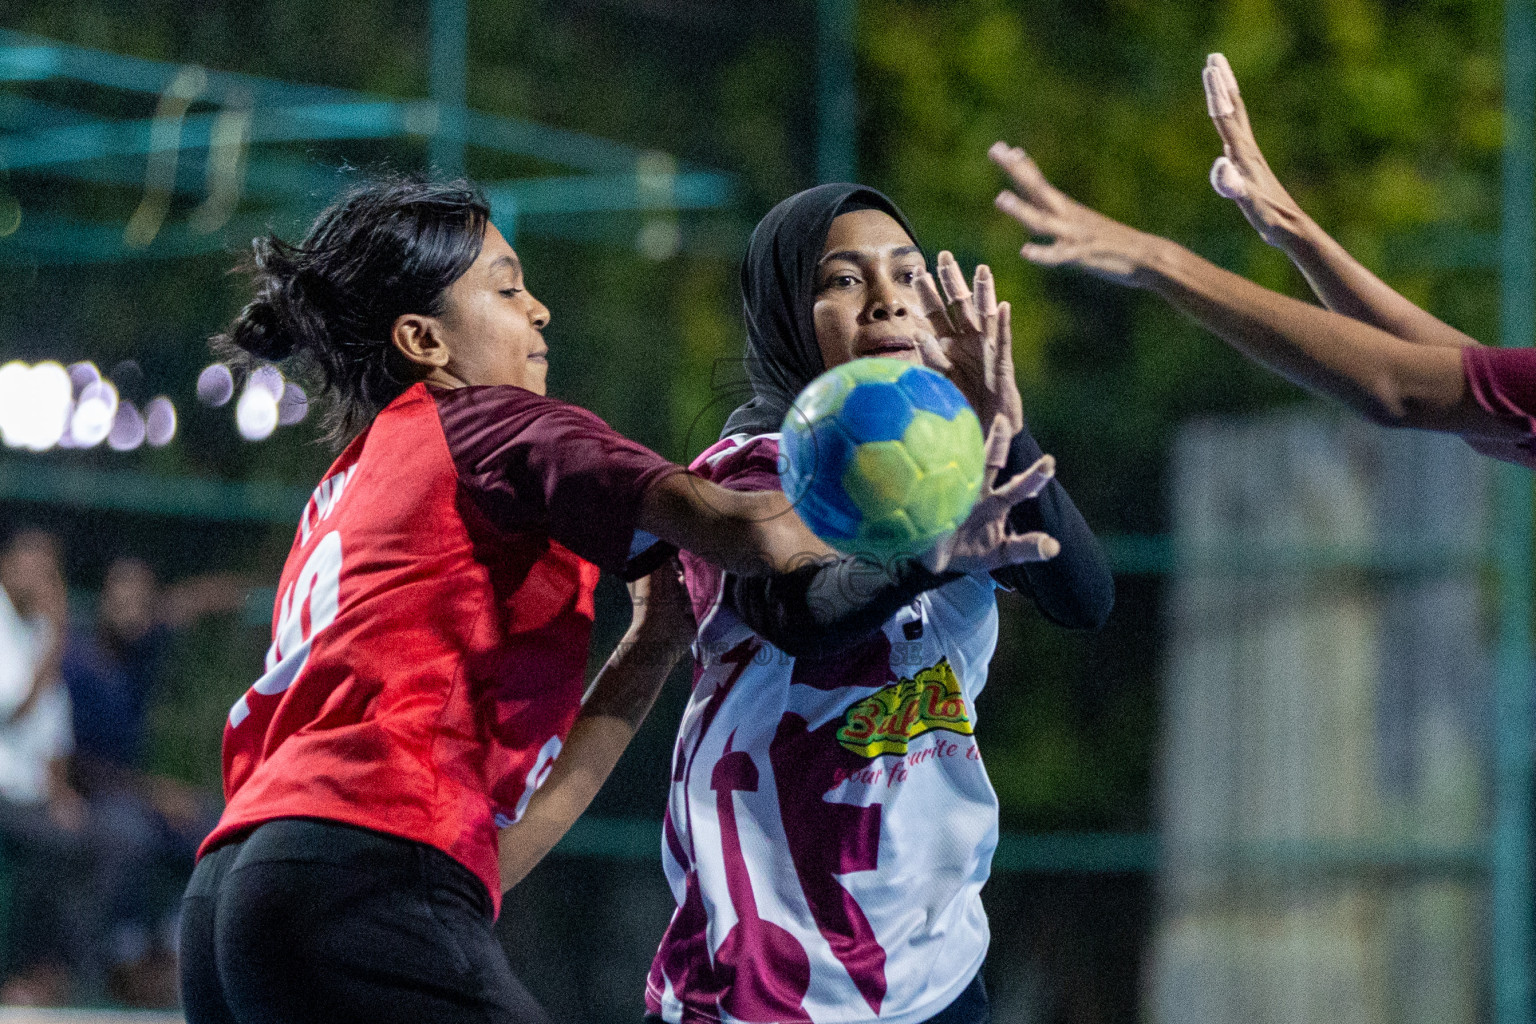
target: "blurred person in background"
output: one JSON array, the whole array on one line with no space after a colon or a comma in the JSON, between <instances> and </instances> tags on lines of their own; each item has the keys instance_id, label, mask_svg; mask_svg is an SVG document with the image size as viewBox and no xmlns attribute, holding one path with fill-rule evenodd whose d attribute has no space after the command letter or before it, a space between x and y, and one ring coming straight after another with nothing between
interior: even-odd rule
<instances>
[{"instance_id":1,"label":"blurred person in background","mask_svg":"<svg viewBox=\"0 0 1536 1024\"><path fill-rule=\"evenodd\" d=\"M1049 560L947 573L940 579L893 579L839 616L806 576L741 576L684 552L687 584L700 627L693 692L675 747L671 795L664 820L663 863L678 905L656 955L644 993L649 1021L713 1020L983 1024L990 1014L981 970L991 935L981 896L999 831L999 809L973 729L975 699L985 685L998 634L997 587L1027 595L1048 619L1066 628L1097 629L1112 612L1115 583L1098 543L1027 428L1013 368L1009 305L998 304L989 268L977 267L973 294L950 253L940 253L937 268L950 303L941 299L907 220L887 196L863 186L829 183L780 202L755 228L741 272L752 399L729 416L720 441L695 459L691 471L728 489L779 493L779 427L799 393L827 368L871 356L936 367L948 374L985 424L1003 418L1013 438L1005 460L988 461L989 485L1022 484L999 509L1011 530L1054 537L1060 552Z\"/></svg>"},{"instance_id":2,"label":"blurred person in background","mask_svg":"<svg viewBox=\"0 0 1536 1024\"><path fill-rule=\"evenodd\" d=\"M522 265L471 186L398 179L361 186L321 213L302 244L255 240L255 295L217 344L223 351L317 375L333 437L346 445L306 505L282 576L266 670L230 711L224 733L225 813L205 844L184 901L180 937L182 997L190 1024L267 1020L300 1022L547 1021L512 971L493 927L502 892L498 830L518 824L583 716L615 717L622 738L671 666L639 645L618 648L583 701L583 681L600 569L638 575L630 556L638 530L742 572L773 572L825 555L828 579L848 568L789 512L783 495L741 495L707 483L621 436L591 413L546 396L548 310L530 294ZM1045 556L1049 537L1015 534L1001 524L1012 489L979 507L924 571L940 582L945 567L995 567ZM1001 466L1011 434L1000 420L989 435L988 464ZM636 605L637 628L651 613Z\"/></svg>"},{"instance_id":3,"label":"blurred person in background","mask_svg":"<svg viewBox=\"0 0 1536 1024\"><path fill-rule=\"evenodd\" d=\"M89 929L86 919L89 831L86 801L69 784L67 759L72 747L69 697L58 676L67 628L67 595L57 538L43 531L26 528L13 535L0 555L0 744L0 848L9 868L3 927L7 936L6 971L0 1001L8 1004L63 1005L73 996L71 981L90 972Z\"/></svg>"},{"instance_id":4,"label":"blurred person in background","mask_svg":"<svg viewBox=\"0 0 1536 1024\"><path fill-rule=\"evenodd\" d=\"M1131 228L1078 203L1051 185L1023 150L998 142L988 154L1010 176L1015 190L999 194L996 205L1038 239L1020 250L1025 259L1041 266L1073 268L1118 284L1151 290L1244 355L1302 387L1335 399L1379 425L1433 430L1459 435L1478 453L1536 469L1536 349L1486 347L1410 302L1364 267L1302 210L1271 170L1257 144L1233 73L1224 55L1212 53L1203 72L1208 109L1224 145L1212 169L1210 182L1219 194L1234 201L1266 242L1282 250L1302 273L1324 308L1274 292L1213 264L1172 241Z\"/></svg>"},{"instance_id":5,"label":"blurred person in background","mask_svg":"<svg viewBox=\"0 0 1536 1024\"><path fill-rule=\"evenodd\" d=\"M95 620L71 631L60 666L73 711L74 748L69 777L87 802L93 833L110 841L99 843L93 861L92 934L97 941L110 995L130 1005L159 1006L175 1004L175 966L167 927L179 901L150 883L165 869L190 874L198 844L218 820L214 801L180 782L145 771L146 720L176 632L207 616L241 609L248 591L247 581L234 575L203 575L161 587L150 564L136 557L117 557L105 573Z\"/></svg>"}]
</instances>

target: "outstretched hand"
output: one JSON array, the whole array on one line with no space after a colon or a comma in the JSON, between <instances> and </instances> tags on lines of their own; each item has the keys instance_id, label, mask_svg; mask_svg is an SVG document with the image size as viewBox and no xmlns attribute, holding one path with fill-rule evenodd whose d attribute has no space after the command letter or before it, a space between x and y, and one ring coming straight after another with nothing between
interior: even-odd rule
<instances>
[{"instance_id":1,"label":"outstretched hand","mask_svg":"<svg viewBox=\"0 0 1536 1024\"><path fill-rule=\"evenodd\" d=\"M1042 532L1014 533L1007 523L1008 515L1013 506L1021 501L1037 497L1055 475L1055 460L1046 454L1025 472L1000 486L990 485L1005 464L1013 433L1000 413L993 419L986 441L986 462L984 491L967 518L956 531L921 559L926 568L935 573L950 571L966 573L986 572L1014 564L1045 561L1060 553L1059 541Z\"/></svg>"},{"instance_id":2,"label":"outstretched hand","mask_svg":"<svg viewBox=\"0 0 1536 1024\"><path fill-rule=\"evenodd\" d=\"M1044 267L1071 267L1118 284L1139 287L1155 239L1072 200L1048 182L1035 163L1022 149L999 142L990 148L988 156L1009 175L1015 190L1000 193L995 202L1000 210L1019 222L1032 235L1049 241L1033 241L1020 248L1021 255L1028 261Z\"/></svg>"},{"instance_id":3,"label":"outstretched hand","mask_svg":"<svg viewBox=\"0 0 1536 1024\"><path fill-rule=\"evenodd\" d=\"M1236 202L1246 218L1269 245L1282 248L1287 239L1294 237L1305 220L1305 215L1271 170L1255 139L1235 76L1224 54L1212 53L1202 73L1209 114L1223 142L1223 155L1217 158L1211 169L1211 184L1218 194Z\"/></svg>"},{"instance_id":4,"label":"outstretched hand","mask_svg":"<svg viewBox=\"0 0 1536 1024\"><path fill-rule=\"evenodd\" d=\"M1024 411L1013 364L1010 303L997 301L995 284L990 268L983 264L975 268L974 289L967 287L963 272L951 252L942 251L937 258L938 284L926 271L916 283L925 312L937 339L924 339L922 347L926 363L948 376L970 403L983 423L990 423L995 415L1002 415L1015 434L1024 427Z\"/></svg>"}]
</instances>

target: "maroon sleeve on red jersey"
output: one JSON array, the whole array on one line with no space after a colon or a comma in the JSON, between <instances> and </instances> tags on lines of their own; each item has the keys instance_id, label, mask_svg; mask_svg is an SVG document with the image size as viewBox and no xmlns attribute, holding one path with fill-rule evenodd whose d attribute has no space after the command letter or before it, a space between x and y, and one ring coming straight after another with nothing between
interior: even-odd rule
<instances>
[{"instance_id":1,"label":"maroon sleeve on red jersey","mask_svg":"<svg viewBox=\"0 0 1536 1024\"><path fill-rule=\"evenodd\" d=\"M541 530L582 557L609 571L620 571L629 555L641 498L652 483L682 468L617 433L596 415L572 405L509 385L431 390L461 485L480 509L501 528L511 532Z\"/></svg>"},{"instance_id":2,"label":"maroon sleeve on red jersey","mask_svg":"<svg viewBox=\"0 0 1536 1024\"><path fill-rule=\"evenodd\" d=\"M1463 366L1472 395L1481 408L1498 416L1518 418L1532 434L1536 436L1536 350L1525 348L1508 349L1476 346L1469 346L1462 349Z\"/></svg>"}]
</instances>

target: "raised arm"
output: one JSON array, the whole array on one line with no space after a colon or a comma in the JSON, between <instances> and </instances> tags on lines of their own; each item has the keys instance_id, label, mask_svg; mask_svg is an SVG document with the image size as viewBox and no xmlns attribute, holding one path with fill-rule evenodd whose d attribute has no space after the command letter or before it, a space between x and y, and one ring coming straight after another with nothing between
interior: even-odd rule
<instances>
[{"instance_id":1,"label":"raised arm","mask_svg":"<svg viewBox=\"0 0 1536 1024\"><path fill-rule=\"evenodd\" d=\"M588 690L580 712L544 784L533 794L520 821L499 833L499 861L503 890L512 888L547 855L591 803L643 721L665 681L694 636L694 625L676 561L670 560L654 573L629 585L634 610L631 625Z\"/></svg>"},{"instance_id":2,"label":"raised arm","mask_svg":"<svg viewBox=\"0 0 1536 1024\"><path fill-rule=\"evenodd\" d=\"M1203 75L1208 111L1223 143L1223 155L1212 165L1211 184L1219 194L1234 201L1265 242L1286 253L1328 309L1372 325L1408 342L1457 348L1480 344L1469 336L1444 323L1402 296L1362 265L1303 211L1271 170L1256 141L1237 83L1227 59L1220 52L1209 56Z\"/></svg>"},{"instance_id":3,"label":"raised arm","mask_svg":"<svg viewBox=\"0 0 1536 1024\"><path fill-rule=\"evenodd\" d=\"M999 194L997 206L1042 241L1031 241L1020 250L1025 259L1045 267L1072 267L1123 285L1150 289L1246 355L1304 387L1337 399L1377 423L1443 431L1491 442L1525 441L1531 434L1520 418L1487 412L1474 398L1463 369L1460 347L1413 344L1371 324L1270 291L1214 265L1170 241L1129 228L1074 201L1053 187L1023 151L998 143L989 154L1009 175L1016 189Z\"/></svg>"}]
</instances>

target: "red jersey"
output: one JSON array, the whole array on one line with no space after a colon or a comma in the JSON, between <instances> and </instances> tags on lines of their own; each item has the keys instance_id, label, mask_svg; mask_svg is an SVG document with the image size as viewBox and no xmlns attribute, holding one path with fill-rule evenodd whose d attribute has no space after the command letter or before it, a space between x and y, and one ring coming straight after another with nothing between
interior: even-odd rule
<instances>
[{"instance_id":1,"label":"red jersey","mask_svg":"<svg viewBox=\"0 0 1536 1024\"><path fill-rule=\"evenodd\" d=\"M222 742L226 809L202 852L274 818L309 817L348 823L430 844L460 861L485 882L499 910L496 828L516 821L550 768L580 707L599 567L619 569L630 549L640 498L654 481L680 468L621 436L585 410L514 387L435 389L417 384L389 405L333 464L305 508L279 584L265 672L231 710Z\"/></svg>"}]
</instances>

